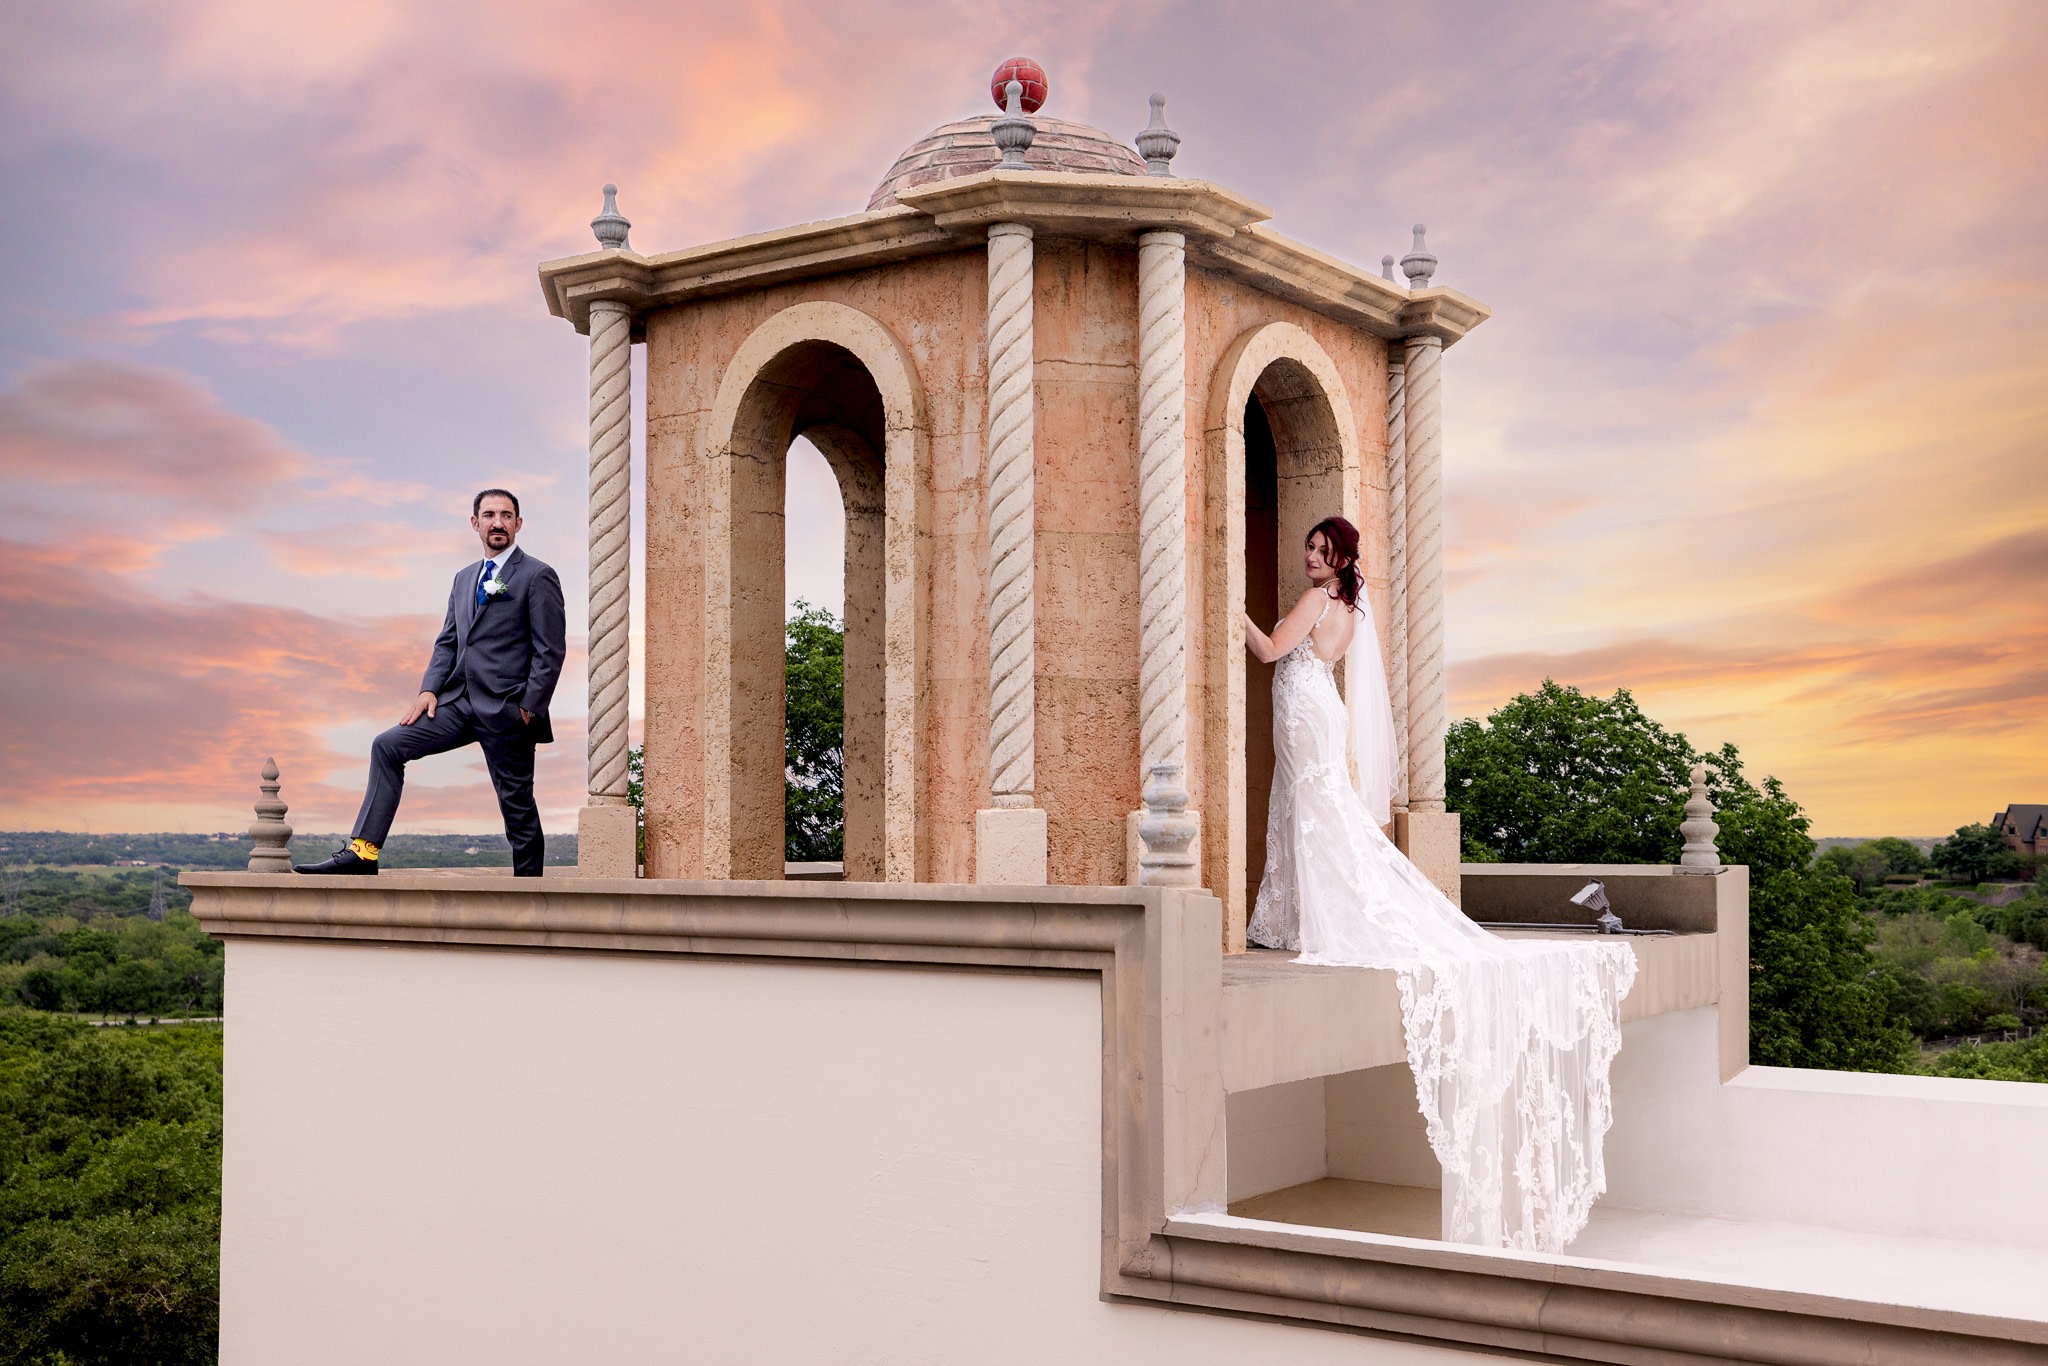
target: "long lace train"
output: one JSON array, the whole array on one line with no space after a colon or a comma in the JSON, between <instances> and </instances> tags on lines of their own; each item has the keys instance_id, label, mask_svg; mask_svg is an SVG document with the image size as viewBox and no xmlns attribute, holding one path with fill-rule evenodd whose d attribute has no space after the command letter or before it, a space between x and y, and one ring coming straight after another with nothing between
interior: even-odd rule
<instances>
[{"instance_id":1,"label":"long lace train","mask_svg":"<svg viewBox=\"0 0 2048 1366\"><path fill-rule=\"evenodd\" d=\"M1307 638L1279 662L1273 679L1275 768L1268 819L1267 864L1247 933L1254 943L1300 951L1302 962L1392 969L1399 983L1407 1052L1430 1142L1443 1171L1443 1238L1451 1241L1556 1253L1583 1229L1593 1202L1606 1188L1602 1144L1612 1119L1609 1067L1620 1046L1619 1003L1633 985L1637 960L1628 944L1501 939L1468 920L1385 836L1347 772L1345 706L1336 689L1333 663L1319 659ZM1347 670L1357 688L1362 668L1382 669L1371 615L1362 612ZM1387 767L1360 761L1361 774Z\"/></svg>"}]
</instances>

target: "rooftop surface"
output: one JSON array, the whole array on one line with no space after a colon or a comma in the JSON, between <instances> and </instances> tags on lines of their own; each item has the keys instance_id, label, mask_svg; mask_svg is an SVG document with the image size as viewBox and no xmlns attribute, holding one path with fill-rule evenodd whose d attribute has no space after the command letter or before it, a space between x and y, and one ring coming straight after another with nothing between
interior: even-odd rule
<instances>
[{"instance_id":1,"label":"rooftop surface","mask_svg":"<svg viewBox=\"0 0 2048 1366\"><path fill-rule=\"evenodd\" d=\"M1560 1261L1665 1272L1682 1277L1768 1290L1801 1292L1892 1305L1953 1311L2048 1323L2048 1249L1996 1243L1894 1235L1785 1221L1739 1220L1621 1207L1604 1201L1595 1206L1588 1226ZM1267 1224L1373 1233L1433 1244L1440 1217L1437 1189L1328 1178L1234 1202L1230 1215Z\"/></svg>"}]
</instances>

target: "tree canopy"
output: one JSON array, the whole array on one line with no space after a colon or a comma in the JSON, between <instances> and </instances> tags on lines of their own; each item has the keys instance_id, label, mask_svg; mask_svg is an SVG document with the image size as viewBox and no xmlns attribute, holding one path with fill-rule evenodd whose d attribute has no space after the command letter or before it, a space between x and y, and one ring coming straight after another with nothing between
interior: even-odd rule
<instances>
[{"instance_id":1,"label":"tree canopy","mask_svg":"<svg viewBox=\"0 0 2048 1366\"><path fill-rule=\"evenodd\" d=\"M799 600L797 614L786 623L786 737L785 858L791 862L842 860L844 839L843 740L843 626L832 613Z\"/></svg>"},{"instance_id":2,"label":"tree canopy","mask_svg":"<svg viewBox=\"0 0 2048 1366\"><path fill-rule=\"evenodd\" d=\"M1668 730L1647 716L1625 688L1604 699L1546 679L1538 689L1510 700L1484 720L1460 720L1447 736L1448 806L1463 817L1468 852L1481 858L1522 862L1675 863L1683 843L1680 831L1693 763L1705 762L1720 831L1716 842L1725 863L1748 865L1751 879L1751 1053L1756 1063L1855 1070L1896 1070L1906 1059L1910 1036L1889 1017L1888 994L1870 956L1871 929L1856 902L1854 885L1833 868L1815 865L1808 819L1774 776L1758 785L1747 777L1735 745L1701 754L1682 733Z\"/></svg>"},{"instance_id":3,"label":"tree canopy","mask_svg":"<svg viewBox=\"0 0 2048 1366\"><path fill-rule=\"evenodd\" d=\"M1936 844L1928 860L1935 867L1963 881L1980 882L1996 874L2018 872L2020 861L2006 845L2000 832L1987 824L1970 824L1958 828L1951 837Z\"/></svg>"},{"instance_id":4,"label":"tree canopy","mask_svg":"<svg viewBox=\"0 0 2048 1366\"><path fill-rule=\"evenodd\" d=\"M1462 815L1465 836L1481 857L1516 862L1675 862L1681 847L1682 802L1674 805L1671 794L1688 782L1693 753L1683 736L1669 732L1645 715L1625 688L1606 699L1546 680L1537 691L1514 698L1482 721L1462 719L1451 727L1446 741L1448 804Z\"/></svg>"},{"instance_id":5,"label":"tree canopy","mask_svg":"<svg viewBox=\"0 0 2048 1366\"><path fill-rule=\"evenodd\" d=\"M218 1329L221 1124L221 1029L211 1024L140 1030L90 1028L73 1020L0 1010L0 1361L94 1365L143 1362L172 1366L215 1362Z\"/></svg>"}]
</instances>

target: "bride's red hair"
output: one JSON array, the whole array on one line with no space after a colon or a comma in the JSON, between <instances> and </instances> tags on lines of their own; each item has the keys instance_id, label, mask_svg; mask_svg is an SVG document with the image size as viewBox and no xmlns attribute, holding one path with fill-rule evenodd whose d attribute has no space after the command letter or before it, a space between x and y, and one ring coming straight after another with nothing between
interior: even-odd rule
<instances>
[{"instance_id":1,"label":"bride's red hair","mask_svg":"<svg viewBox=\"0 0 2048 1366\"><path fill-rule=\"evenodd\" d=\"M1324 536L1328 551L1326 560L1337 571L1336 580L1339 596L1348 608L1356 606L1361 587L1358 569L1360 534L1354 525L1341 516L1330 516L1317 523L1308 534L1303 545L1310 545L1318 534Z\"/></svg>"}]
</instances>

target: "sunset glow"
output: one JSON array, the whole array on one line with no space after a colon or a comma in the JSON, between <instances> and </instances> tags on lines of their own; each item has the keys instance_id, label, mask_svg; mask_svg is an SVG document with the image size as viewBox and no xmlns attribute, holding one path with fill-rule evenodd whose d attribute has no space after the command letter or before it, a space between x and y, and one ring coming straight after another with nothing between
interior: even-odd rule
<instances>
[{"instance_id":1,"label":"sunset glow","mask_svg":"<svg viewBox=\"0 0 2048 1366\"><path fill-rule=\"evenodd\" d=\"M613 181L646 254L859 210L898 150L941 122L984 109L995 63L1028 52L1051 73L1047 113L1134 135L1157 88L1184 140L1175 173L1222 182L1272 207L1276 229L1361 264L1406 249L1408 223L1427 221L1438 277L1494 310L1445 360L1452 715L1478 715L1548 676L1600 692L1628 686L1656 719L1782 778L1827 835L1940 835L2012 803L2048 800L2048 343L2048 9L2022 1L1951 6L1304 4L1271 11L1207 2L1019 6L635 3L616 6L182 3L156 8L30 0L9 6L0 113L7 289L0 329L0 824L16 828L221 830L247 825L257 767L274 753L300 829L344 828L361 789L364 746L415 690L452 572L471 555L469 492L502 483L526 500L524 544L563 574L572 650L539 780L544 819L562 830L582 792L585 343L541 301L535 263L587 250L602 183ZM493 830L496 807L475 751L421 768L400 829Z\"/></svg>"}]
</instances>

